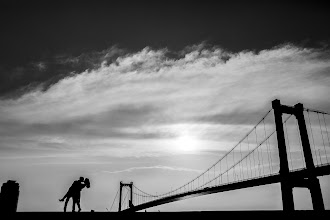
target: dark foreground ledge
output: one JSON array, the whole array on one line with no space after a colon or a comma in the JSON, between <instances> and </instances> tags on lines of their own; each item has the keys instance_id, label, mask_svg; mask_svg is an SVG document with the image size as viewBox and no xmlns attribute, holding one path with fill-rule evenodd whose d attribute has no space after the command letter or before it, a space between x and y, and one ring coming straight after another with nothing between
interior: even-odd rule
<instances>
[{"instance_id":1,"label":"dark foreground ledge","mask_svg":"<svg viewBox=\"0 0 330 220\"><path fill-rule=\"evenodd\" d=\"M143 212L129 213L107 212L85 212L75 213L69 212L65 213L61 212L18 212L10 214L5 214L0 217L0 219L19 219L44 220L55 219L59 220L74 219L103 220L102 219L110 220L117 219L115 220L130 219L145 219L160 220L159 218L170 220L179 219L186 220L190 219L209 220L231 220L240 218L244 220L251 218L254 220L257 219L270 220L268 219L284 220L284 218L302 220L306 218L310 220L314 220L319 217L325 219L324 217L330 217L330 210L320 212L307 210L309 211L296 211L292 212L274 211L204 211L182 212Z\"/></svg>"}]
</instances>

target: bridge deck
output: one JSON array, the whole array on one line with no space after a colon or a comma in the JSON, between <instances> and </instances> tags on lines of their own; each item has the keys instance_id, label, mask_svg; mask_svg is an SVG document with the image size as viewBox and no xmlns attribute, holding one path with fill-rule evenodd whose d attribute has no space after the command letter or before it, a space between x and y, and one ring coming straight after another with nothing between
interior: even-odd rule
<instances>
[{"instance_id":1,"label":"bridge deck","mask_svg":"<svg viewBox=\"0 0 330 220\"><path fill-rule=\"evenodd\" d=\"M126 210L122 210L122 212L133 212L164 204L189 198L198 196L203 195L222 192L233 190L240 189L269 184L277 183L281 181L281 177L278 173L273 175L265 176L260 178L250 179L239 182L235 182L228 184L212 187L202 189L188 192L174 195L142 204ZM321 166L315 168L315 173L317 176L330 175L330 163L325 165ZM302 178L307 177L308 174L306 168L301 170L296 170L289 173L292 178Z\"/></svg>"}]
</instances>

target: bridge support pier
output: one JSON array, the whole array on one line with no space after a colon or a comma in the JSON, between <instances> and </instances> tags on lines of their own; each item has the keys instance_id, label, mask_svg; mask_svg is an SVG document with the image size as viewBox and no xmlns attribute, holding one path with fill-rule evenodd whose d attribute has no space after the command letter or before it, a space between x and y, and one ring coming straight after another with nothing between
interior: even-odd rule
<instances>
[{"instance_id":1,"label":"bridge support pier","mask_svg":"<svg viewBox=\"0 0 330 220\"><path fill-rule=\"evenodd\" d=\"M282 181L281 182L281 186L282 200L283 210L286 211L294 211L294 204L293 189L292 184L291 186L290 182L284 180Z\"/></svg>"},{"instance_id":2,"label":"bridge support pier","mask_svg":"<svg viewBox=\"0 0 330 220\"><path fill-rule=\"evenodd\" d=\"M322 193L319 181L319 179L315 178L310 179L310 186L309 188L312 200L313 205L313 209L316 210L320 211L321 210L325 210L324 205L323 199L322 197Z\"/></svg>"},{"instance_id":3,"label":"bridge support pier","mask_svg":"<svg viewBox=\"0 0 330 220\"><path fill-rule=\"evenodd\" d=\"M288 211L294 211L293 187L304 187L308 188L310 192L314 210L325 210L322 195L321 189L318 178L315 173L315 168L313 160L305 121L303 111L303 106L300 102L293 107L281 105L280 100L275 100L271 103L274 110L274 114L277 137L279 153L280 163L281 187L282 194L283 210ZM283 126L282 115L283 113L288 114L292 114L296 117L298 124L299 130L303 151L306 167L308 173L305 178L298 179L294 179L290 177L290 173L286 148L285 136Z\"/></svg>"}]
</instances>

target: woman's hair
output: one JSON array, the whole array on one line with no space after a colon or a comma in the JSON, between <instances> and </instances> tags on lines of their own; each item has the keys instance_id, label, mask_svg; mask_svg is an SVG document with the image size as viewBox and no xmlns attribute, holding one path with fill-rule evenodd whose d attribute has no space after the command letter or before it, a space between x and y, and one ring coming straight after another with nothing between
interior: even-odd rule
<instances>
[{"instance_id":1,"label":"woman's hair","mask_svg":"<svg viewBox=\"0 0 330 220\"><path fill-rule=\"evenodd\" d=\"M86 178L85 181L86 187L89 188L90 188L90 182L88 178Z\"/></svg>"}]
</instances>

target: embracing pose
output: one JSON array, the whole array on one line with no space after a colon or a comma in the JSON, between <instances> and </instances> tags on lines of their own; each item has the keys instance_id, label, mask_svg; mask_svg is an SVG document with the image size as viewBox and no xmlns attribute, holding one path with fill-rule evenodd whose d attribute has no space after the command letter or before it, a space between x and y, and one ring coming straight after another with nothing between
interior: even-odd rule
<instances>
[{"instance_id":1,"label":"embracing pose","mask_svg":"<svg viewBox=\"0 0 330 220\"><path fill-rule=\"evenodd\" d=\"M72 198L72 212L75 212L75 205L79 206L78 207L78 212L82 211L81 210L80 203L81 190L85 187L89 188L90 187L90 183L88 178L80 177L79 180L75 180L71 186L68 191L64 196L63 198L59 200L59 201L63 202L65 199L64 212L66 212L66 210L67 204L70 198Z\"/></svg>"}]
</instances>

